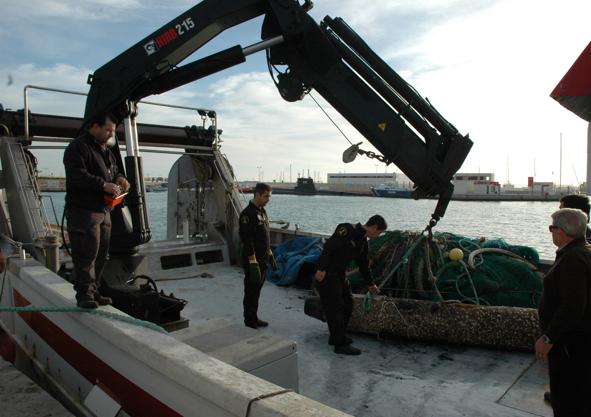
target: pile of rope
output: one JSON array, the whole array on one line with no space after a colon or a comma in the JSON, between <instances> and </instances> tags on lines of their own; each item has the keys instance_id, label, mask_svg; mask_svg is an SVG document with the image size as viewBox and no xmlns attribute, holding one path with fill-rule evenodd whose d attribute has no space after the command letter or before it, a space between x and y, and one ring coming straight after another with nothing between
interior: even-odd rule
<instances>
[{"instance_id":1,"label":"pile of rope","mask_svg":"<svg viewBox=\"0 0 591 417\"><path fill-rule=\"evenodd\" d=\"M510 245L501 239L487 240L483 238L473 239L449 233L435 233L431 236L419 232L399 231L392 231L369 242L370 263L376 283L384 294L391 297L438 301L456 301L469 304L499 306L537 307L542 290L542 278L536 267L539 262L539 256L536 250L530 247ZM355 292L365 293L364 285L358 270L352 270L348 277ZM450 251L461 259L450 260ZM462 253L452 249L461 249Z\"/></svg>"}]
</instances>

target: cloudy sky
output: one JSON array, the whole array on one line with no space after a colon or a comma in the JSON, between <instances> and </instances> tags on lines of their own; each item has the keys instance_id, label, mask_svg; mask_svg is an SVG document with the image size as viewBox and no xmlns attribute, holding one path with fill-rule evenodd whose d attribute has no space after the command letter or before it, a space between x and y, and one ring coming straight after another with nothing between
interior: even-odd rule
<instances>
[{"instance_id":1,"label":"cloudy sky","mask_svg":"<svg viewBox=\"0 0 591 417\"><path fill-rule=\"evenodd\" d=\"M311 14L318 21L327 14L344 18L385 61L435 105L441 114L464 134L469 133L475 144L461 171L495 172L497 179L523 185L535 170L536 180L560 182L560 134L563 138L562 183L577 183L585 180L587 123L564 109L548 95L591 39L591 2L587 0L393 0L378 2L362 0L317 0ZM6 108L23 108L22 87L29 84L87 92L86 76L196 3L191 1L117 0L0 0L0 102ZM349 144L309 97L298 103L283 102L269 77L263 55L259 53L243 64L149 100L217 110L225 150L240 180L256 179L260 174L266 182L282 177L288 180L290 165L294 179L301 170L325 179L328 172L384 172L385 167L363 157L348 165L341 163L341 153ZM260 18L224 33L189 58L187 62L237 44L247 46L260 40ZM84 98L31 92L32 112L83 116ZM193 113L142 107L139 122L185 125L198 123ZM145 174L166 176L173 160L172 156L146 154ZM366 140L318 95L313 93L352 141L364 142L363 148L372 149ZM43 173L62 174L61 156L41 154Z\"/></svg>"}]
</instances>

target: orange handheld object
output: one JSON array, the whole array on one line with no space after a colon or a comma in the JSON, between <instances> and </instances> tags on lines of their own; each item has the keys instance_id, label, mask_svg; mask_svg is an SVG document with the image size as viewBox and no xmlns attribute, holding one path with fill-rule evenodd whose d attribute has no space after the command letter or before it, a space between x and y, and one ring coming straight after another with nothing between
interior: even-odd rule
<instances>
[{"instance_id":1,"label":"orange handheld object","mask_svg":"<svg viewBox=\"0 0 591 417\"><path fill-rule=\"evenodd\" d=\"M113 208L123 202L125 198L128 193L123 193L116 197L112 195L106 195L104 196L104 200L105 206Z\"/></svg>"}]
</instances>

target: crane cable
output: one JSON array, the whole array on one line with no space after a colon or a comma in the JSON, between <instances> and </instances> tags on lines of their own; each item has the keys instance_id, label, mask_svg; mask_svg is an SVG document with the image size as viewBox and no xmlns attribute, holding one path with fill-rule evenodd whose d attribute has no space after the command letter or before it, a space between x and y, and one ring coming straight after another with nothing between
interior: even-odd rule
<instances>
[{"instance_id":1,"label":"crane cable","mask_svg":"<svg viewBox=\"0 0 591 417\"><path fill-rule=\"evenodd\" d=\"M307 93L310 97L322 111L333 124L348 142L352 145L354 145L351 141L330 116L324 109L318 101L312 96L311 92Z\"/></svg>"}]
</instances>

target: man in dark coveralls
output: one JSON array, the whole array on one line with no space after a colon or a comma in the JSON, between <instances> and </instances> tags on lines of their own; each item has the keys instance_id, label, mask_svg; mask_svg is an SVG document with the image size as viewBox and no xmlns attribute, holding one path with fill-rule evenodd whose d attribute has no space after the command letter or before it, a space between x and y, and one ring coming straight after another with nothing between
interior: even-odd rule
<instances>
[{"instance_id":1,"label":"man in dark coveralls","mask_svg":"<svg viewBox=\"0 0 591 417\"><path fill-rule=\"evenodd\" d=\"M371 294L379 294L379 289L373 282L373 278L369 266L367 238L376 238L387 229L387 225L383 217L379 215L374 215L362 226L359 222L355 225L347 223L339 224L332 235L326 242L322 253L317 263L317 270L315 274L316 286L320 295L323 308L330 333L329 344L334 346L334 351L339 354L358 355L362 352L351 345L352 341L346 334L346 329L353 310L353 301L350 287L345 278L346 268L354 259Z\"/></svg>"},{"instance_id":2,"label":"man in dark coveralls","mask_svg":"<svg viewBox=\"0 0 591 417\"><path fill-rule=\"evenodd\" d=\"M274 261L270 246L268 217L264 208L270 200L272 192L270 185L262 183L257 183L254 189L254 197L240 214L239 223L239 233L242 245L242 262L245 274L244 281L244 297L243 301L244 315L244 322L246 326L256 329L260 327L266 327L268 323L258 318L258 303L261 290L264 283L268 262L274 265Z\"/></svg>"},{"instance_id":3,"label":"man in dark coveralls","mask_svg":"<svg viewBox=\"0 0 591 417\"><path fill-rule=\"evenodd\" d=\"M539 307L540 324L543 335L536 341L535 348L537 358L543 361L548 361L552 404L555 417L591 417L591 245L586 243L585 234L587 223L587 216L579 209L564 208L552 213L553 222L549 227L554 244L558 247L555 263L544 278L544 288Z\"/></svg>"},{"instance_id":4,"label":"man in dark coveralls","mask_svg":"<svg viewBox=\"0 0 591 417\"><path fill-rule=\"evenodd\" d=\"M98 288L109 247L111 225L109 208L104 202L105 195L117 196L123 192L128 191L129 184L118 168L116 158L107 145L110 138L114 136L116 127L114 119L102 111L90 120L88 130L69 144L65 151L63 160L66 174L66 212L68 224L68 231L74 267L73 281L78 306L84 308L96 308L100 305L110 304L112 300L99 294Z\"/></svg>"}]
</instances>

